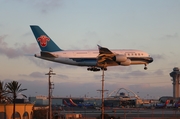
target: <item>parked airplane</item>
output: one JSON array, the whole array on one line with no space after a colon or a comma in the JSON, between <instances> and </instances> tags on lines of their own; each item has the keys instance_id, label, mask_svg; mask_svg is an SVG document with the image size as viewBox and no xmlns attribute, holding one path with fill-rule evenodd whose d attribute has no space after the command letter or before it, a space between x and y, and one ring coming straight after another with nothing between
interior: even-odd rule
<instances>
[{"instance_id":1,"label":"parked airplane","mask_svg":"<svg viewBox=\"0 0 180 119\"><path fill-rule=\"evenodd\" d=\"M41 50L40 54L35 54L35 57L51 61L70 65L83 66L88 66L87 70L90 71L100 71L101 69L106 70L108 66L119 66L117 65L125 66L141 64L145 65L144 69L146 70L147 68L147 64L153 62L153 58L147 53L143 51L137 50L123 50L125 49L117 50L109 50L108 48L102 47L98 45L98 47L99 51L95 50L80 50L68 51L60 49L53 41L40 27L35 25L30 26L35 37L38 43Z\"/></svg>"},{"instance_id":2,"label":"parked airplane","mask_svg":"<svg viewBox=\"0 0 180 119\"><path fill-rule=\"evenodd\" d=\"M74 103L72 99L69 99L70 103L74 106L78 106L79 105L75 103L75 101Z\"/></svg>"},{"instance_id":3,"label":"parked airplane","mask_svg":"<svg viewBox=\"0 0 180 119\"><path fill-rule=\"evenodd\" d=\"M167 107L167 106L170 102L170 100L166 100L165 103L158 103L154 106L157 108L163 108Z\"/></svg>"},{"instance_id":4,"label":"parked airplane","mask_svg":"<svg viewBox=\"0 0 180 119\"><path fill-rule=\"evenodd\" d=\"M75 101L74 103L72 99L69 99L71 104L71 105L79 107L94 107L94 104L88 103L82 103L76 104Z\"/></svg>"},{"instance_id":5,"label":"parked airplane","mask_svg":"<svg viewBox=\"0 0 180 119\"><path fill-rule=\"evenodd\" d=\"M64 106L69 107L73 107L74 105L73 106L70 102L69 104L66 100L63 100L63 102Z\"/></svg>"}]
</instances>

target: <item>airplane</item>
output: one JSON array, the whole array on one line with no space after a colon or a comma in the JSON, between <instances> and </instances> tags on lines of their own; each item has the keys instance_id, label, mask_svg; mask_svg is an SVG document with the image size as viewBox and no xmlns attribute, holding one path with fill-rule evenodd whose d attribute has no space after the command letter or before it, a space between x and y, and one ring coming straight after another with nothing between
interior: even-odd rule
<instances>
[{"instance_id":1,"label":"airplane","mask_svg":"<svg viewBox=\"0 0 180 119\"><path fill-rule=\"evenodd\" d=\"M157 103L155 106L155 108L166 108L167 106L170 102L170 100L166 100L165 103Z\"/></svg>"},{"instance_id":2,"label":"airplane","mask_svg":"<svg viewBox=\"0 0 180 119\"><path fill-rule=\"evenodd\" d=\"M78 106L75 102L74 103L72 99L69 99L70 103L74 106Z\"/></svg>"},{"instance_id":3,"label":"airplane","mask_svg":"<svg viewBox=\"0 0 180 119\"><path fill-rule=\"evenodd\" d=\"M88 103L77 103L79 104L76 103L71 99L70 98L68 103L67 100L63 100L63 102L64 106L69 107L81 107L79 108L86 107L94 107L94 104Z\"/></svg>"},{"instance_id":4,"label":"airplane","mask_svg":"<svg viewBox=\"0 0 180 119\"><path fill-rule=\"evenodd\" d=\"M73 107L75 106L65 100L63 100L63 102L64 106L69 107Z\"/></svg>"},{"instance_id":5,"label":"airplane","mask_svg":"<svg viewBox=\"0 0 180 119\"><path fill-rule=\"evenodd\" d=\"M175 108L179 108L180 106L180 98L178 98L174 105Z\"/></svg>"},{"instance_id":6,"label":"airplane","mask_svg":"<svg viewBox=\"0 0 180 119\"><path fill-rule=\"evenodd\" d=\"M71 105L78 107L94 107L94 104L88 103L82 103L76 104L75 101L74 103L72 99L69 99Z\"/></svg>"},{"instance_id":7,"label":"airplane","mask_svg":"<svg viewBox=\"0 0 180 119\"><path fill-rule=\"evenodd\" d=\"M143 51L139 50L126 49L128 50L123 49L109 50L108 48L98 45L99 52L98 50L64 50L58 47L54 42L39 26L35 25L30 25L30 27L34 35L41 50L40 54L35 54L34 56L41 59L55 62L65 64L79 66L86 66L88 71L98 71L102 70L106 71L108 66L124 66L135 65L144 64L144 70L147 70L147 64L153 62L153 58L147 53Z\"/></svg>"}]
</instances>

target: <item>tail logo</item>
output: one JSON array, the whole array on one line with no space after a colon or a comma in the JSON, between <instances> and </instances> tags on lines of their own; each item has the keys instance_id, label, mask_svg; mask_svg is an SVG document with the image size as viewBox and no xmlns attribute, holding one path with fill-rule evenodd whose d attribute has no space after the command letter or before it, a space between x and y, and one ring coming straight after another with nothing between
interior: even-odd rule
<instances>
[{"instance_id":1,"label":"tail logo","mask_svg":"<svg viewBox=\"0 0 180 119\"><path fill-rule=\"evenodd\" d=\"M40 44L42 47L46 47L47 46L47 42L50 41L50 38L44 35L41 35L38 39L37 37L37 41L41 43Z\"/></svg>"}]
</instances>

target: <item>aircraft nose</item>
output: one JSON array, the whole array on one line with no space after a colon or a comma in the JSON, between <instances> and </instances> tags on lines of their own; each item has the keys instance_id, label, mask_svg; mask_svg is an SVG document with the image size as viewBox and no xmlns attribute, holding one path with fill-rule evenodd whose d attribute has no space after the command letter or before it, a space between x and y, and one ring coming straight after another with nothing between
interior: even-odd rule
<instances>
[{"instance_id":1,"label":"aircraft nose","mask_svg":"<svg viewBox=\"0 0 180 119\"><path fill-rule=\"evenodd\" d=\"M153 58L151 56L149 59L149 63L153 62Z\"/></svg>"}]
</instances>

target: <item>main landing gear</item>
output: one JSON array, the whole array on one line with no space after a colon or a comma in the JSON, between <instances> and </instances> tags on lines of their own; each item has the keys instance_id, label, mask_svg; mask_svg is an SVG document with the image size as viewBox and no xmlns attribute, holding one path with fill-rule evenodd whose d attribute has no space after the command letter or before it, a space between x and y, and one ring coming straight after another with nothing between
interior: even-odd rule
<instances>
[{"instance_id":1,"label":"main landing gear","mask_svg":"<svg viewBox=\"0 0 180 119\"><path fill-rule=\"evenodd\" d=\"M95 72L96 71L100 71L100 69L95 67L90 67L86 69L89 71L94 71Z\"/></svg>"},{"instance_id":2,"label":"main landing gear","mask_svg":"<svg viewBox=\"0 0 180 119\"><path fill-rule=\"evenodd\" d=\"M86 69L89 71L95 71L93 72L99 71L104 69L105 72L107 69L108 68L100 68L94 67L90 67Z\"/></svg>"},{"instance_id":3,"label":"main landing gear","mask_svg":"<svg viewBox=\"0 0 180 119\"><path fill-rule=\"evenodd\" d=\"M144 70L147 70L147 64L145 64Z\"/></svg>"}]
</instances>

